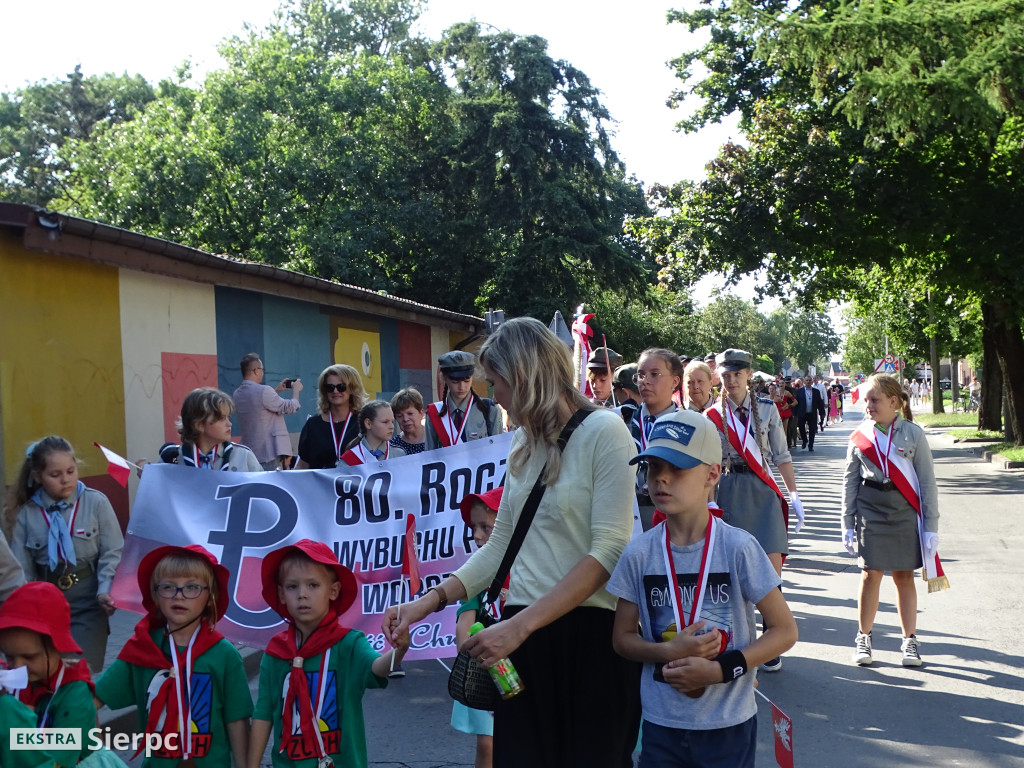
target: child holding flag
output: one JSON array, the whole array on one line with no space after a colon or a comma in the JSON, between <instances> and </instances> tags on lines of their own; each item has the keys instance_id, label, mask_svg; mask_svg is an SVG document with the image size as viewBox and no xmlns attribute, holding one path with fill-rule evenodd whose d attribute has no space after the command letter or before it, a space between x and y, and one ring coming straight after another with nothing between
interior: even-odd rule
<instances>
[{"instance_id":1,"label":"child holding flag","mask_svg":"<svg viewBox=\"0 0 1024 768\"><path fill-rule=\"evenodd\" d=\"M615 650L625 658L642 662L643 748L639 768L700 765L753 767L756 748L755 676L758 665L789 650L797 640L797 625L780 591L781 578L752 535L724 523L709 512L706 496L721 476L722 448L715 426L698 412L683 410L660 418L652 429L646 449L629 463L646 462L649 494L667 520L629 542L608 583L608 591L619 598L612 637ZM756 640L755 605L765 619L766 630Z\"/></svg>"},{"instance_id":2,"label":"child holding flag","mask_svg":"<svg viewBox=\"0 0 1024 768\"><path fill-rule=\"evenodd\" d=\"M109 593L123 546L122 531L109 501L103 493L86 487L79 479L77 458L70 442L52 434L29 446L15 485L15 502L18 508L10 545L29 581L45 581L56 585L70 606L72 635L82 648L90 668L98 672L103 666L109 628L109 617L116 609Z\"/></svg>"},{"instance_id":3,"label":"child holding flag","mask_svg":"<svg viewBox=\"0 0 1024 768\"><path fill-rule=\"evenodd\" d=\"M885 374L873 374L863 386L867 419L852 433L848 449L842 506L843 542L850 554L859 554L862 576L858 598L859 628L855 641L854 663L864 666L872 664L872 629L879 602L879 590L884 571L891 571L898 595L898 612L903 634L902 666L914 667L922 665L916 632L917 600L914 571L923 566L923 577L929 582L929 592L949 588L938 557L938 497L930 448L922 429L913 423L908 397L895 377Z\"/></svg>"},{"instance_id":4,"label":"child holding flag","mask_svg":"<svg viewBox=\"0 0 1024 768\"><path fill-rule=\"evenodd\" d=\"M143 761L144 768L172 768L183 764L216 768L246 765L248 738L248 719L252 711L252 701L240 654L214 627L228 607L229 571L200 545L158 547L146 555L139 564L137 578L147 616L141 619L117 658L96 683L96 698L113 709L137 705L139 728L148 734L161 734L161 746Z\"/></svg>"},{"instance_id":5,"label":"child holding flag","mask_svg":"<svg viewBox=\"0 0 1024 768\"><path fill-rule=\"evenodd\" d=\"M284 618L289 626L270 641L260 667L258 699L254 715L249 751L249 768L259 768L270 734L274 731L273 766L365 768L368 764L361 699L366 688L385 688L392 655L400 659L411 644L407 630L398 640L395 649L380 657L361 632L341 626L339 620L357 596L354 573L339 563L328 545L306 539L276 550L265 557L261 569L263 596L268 605Z\"/></svg>"},{"instance_id":6,"label":"child holding flag","mask_svg":"<svg viewBox=\"0 0 1024 768\"><path fill-rule=\"evenodd\" d=\"M474 764L475 768L491 768L493 751L493 713L470 708L454 700L451 721L452 727L460 732L477 735L476 755ZM488 541L494 526L504 487L499 487L481 494L469 494L460 502L460 510L466 526L471 530L474 541L478 549ZM474 597L461 602L457 612L456 645L459 650L469 636L469 629L477 620L477 614L484 610L485 590ZM499 606L489 606L494 619L500 618ZM501 602L507 593L507 580L502 593Z\"/></svg>"}]
</instances>

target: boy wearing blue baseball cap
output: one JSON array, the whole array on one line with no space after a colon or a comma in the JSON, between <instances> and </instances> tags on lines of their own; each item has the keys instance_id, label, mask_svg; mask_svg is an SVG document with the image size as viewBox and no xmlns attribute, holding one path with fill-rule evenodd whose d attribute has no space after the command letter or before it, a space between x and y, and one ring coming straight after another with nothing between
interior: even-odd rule
<instances>
[{"instance_id":1,"label":"boy wearing blue baseball cap","mask_svg":"<svg viewBox=\"0 0 1024 768\"><path fill-rule=\"evenodd\" d=\"M646 449L630 462L647 462L650 499L667 520L629 542L606 587L618 599L612 644L621 656L644 663L641 691L644 724L640 768L699 765L705 768L754 766L756 747L756 708L754 688L757 666L791 648L797 640L797 626L779 588L781 579L754 537L715 518L707 507L708 492L721 477L722 445L713 423L695 412L682 410L656 421ZM764 618L766 632L756 638L755 605Z\"/></svg>"}]
</instances>

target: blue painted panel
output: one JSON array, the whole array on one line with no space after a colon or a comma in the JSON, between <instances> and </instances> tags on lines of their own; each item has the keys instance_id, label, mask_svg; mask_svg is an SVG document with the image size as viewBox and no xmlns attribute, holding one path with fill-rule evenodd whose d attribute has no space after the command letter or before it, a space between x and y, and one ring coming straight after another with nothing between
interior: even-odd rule
<instances>
[{"instance_id":1,"label":"blue painted panel","mask_svg":"<svg viewBox=\"0 0 1024 768\"><path fill-rule=\"evenodd\" d=\"M380 334L381 378L382 384L381 388L383 393L394 393L403 387L400 366L398 320L382 318L379 322Z\"/></svg>"},{"instance_id":2,"label":"blue painted panel","mask_svg":"<svg viewBox=\"0 0 1024 768\"><path fill-rule=\"evenodd\" d=\"M218 386L221 390L230 394L242 383L239 363L242 357L249 352L264 353L264 315L261 294L225 287L215 287L216 338L217 342Z\"/></svg>"},{"instance_id":3,"label":"blue painted panel","mask_svg":"<svg viewBox=\"0 0 1024 768\"><path fill-rule=\"evenodd\" d=\"M308 415L316 413L316 385L320 372L332 362L326 354L329 347L330 318L321 312L317 304L263 295L263 305L265 352L262 357L265 370L264 384L276 387L283 378L301 378L304 387L300 395L301 409L295 414L285 417L290 432L299 432Z\"/></svg>"}]
</instances>

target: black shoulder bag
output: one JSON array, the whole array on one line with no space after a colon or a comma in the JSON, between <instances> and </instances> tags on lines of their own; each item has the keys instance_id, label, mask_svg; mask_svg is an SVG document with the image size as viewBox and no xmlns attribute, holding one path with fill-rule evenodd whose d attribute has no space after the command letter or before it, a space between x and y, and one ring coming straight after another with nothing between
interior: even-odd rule
<instances>
[{"instance_id":1,"label":"black shoulder bag","mask_svg":"<svg viewBox=\"0 0 1024 768\"><path fill-rule=\"evenodd\" d=\"M464 650L459 652L448 679L448 692L453 699L472 709L493 710L500 700L500 695L488 672L477 660ZM495 577L487 591L484 604L477 612L477 620L486 626L495 622L486 606L495 603L536 513L545 490L543 480L546 464L537 479L525 503ZM560 451L564 451L566 444L574 431L592 411L579 409L573 415L562 430L557 441Z\"/></svg>"}]
</instances>

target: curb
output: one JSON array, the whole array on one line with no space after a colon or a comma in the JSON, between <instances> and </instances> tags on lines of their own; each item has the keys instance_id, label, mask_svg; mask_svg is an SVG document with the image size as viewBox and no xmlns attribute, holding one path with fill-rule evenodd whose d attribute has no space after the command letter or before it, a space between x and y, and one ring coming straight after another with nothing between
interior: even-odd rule
<instances>
[{"instance_id":1,"label":"curb","mask_svg":"<svg viewBox=\"0 0 1024 768\"><path fill-rule=\"evenodd\" d=\"M983 460L993 463L998 468L1008 470L1024 469L1024 461L1016 461L1008 459L1004 455L990 451L981 451L980 453Z\"/></svg>"},{"instance_id":2,"label":"curb","mask_svg":"<svg viewBox=\"0 0 1024 768\"><path fill-rule=\"evenodd\" d=\"M101 729L109 727L112 734L124 733L129 735L138 732L137 708L133 706L113 711L105 708L98 713L98 724ZM246 678L251 681L258 675L260 665L264 652L259 649L242 646L236 646L242 658Z\"/></svg>"}]
</instances>

